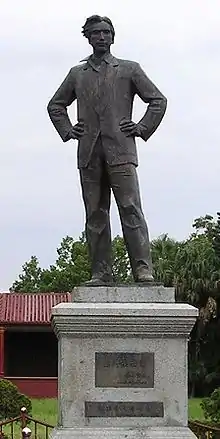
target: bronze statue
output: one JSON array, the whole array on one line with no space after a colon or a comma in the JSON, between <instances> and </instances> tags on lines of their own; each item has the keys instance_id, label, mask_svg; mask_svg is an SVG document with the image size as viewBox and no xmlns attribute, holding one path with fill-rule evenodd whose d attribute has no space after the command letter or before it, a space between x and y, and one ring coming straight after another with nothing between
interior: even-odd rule
<instances>
[{"instance_id":1,"label":"bronze statue","mask_svg":"<svg viewBox=\"0 0 220 439\"><path fill-rule=\"evenodd\" d=\"M114 42L115 32L110 18L95 15L88 18L83 28L83 34L88 40L93 49L93 54L84 60L83 63L72 68L55 94L48 104L48 111L52 122L64 142L73 139L78 139L78 165L86 214L86 235L90 253L92 272L92 279L86 284L92 286L108 284L112 282L111 247L111 235L109 214L110 204L110 195L112 190L118 207L123 233L131 264L133 276L136 282L146 282L153 281L149 239L148 230L142 210L136 168L138 164L135 137L141 137L144 141L148 140L158 127L165 113L167 103L166 99L146 75L138 63L116 58L110 53L110 47ZM147 110L138 124L131 121L132 115L133 100L136 93L148 105ZM67 112L67 107L77 100L78 116L78 123L73 126Z\"/></svg>"}]
</instances>

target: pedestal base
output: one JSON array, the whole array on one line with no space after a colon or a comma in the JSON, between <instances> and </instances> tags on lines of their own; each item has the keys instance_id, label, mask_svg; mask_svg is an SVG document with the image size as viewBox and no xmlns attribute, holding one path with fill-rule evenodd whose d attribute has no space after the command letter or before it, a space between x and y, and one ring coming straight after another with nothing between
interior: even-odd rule
<instances>
[{"instance_id":1,"label":"pedestal base","mask_svg":"<svg viewBox=\"0 0 220 439\"><path fill-rule=\"evenodd\" d=\"M54 429L51 435L51 439L196 439L196 437L192 431L188 428L184 427L179 428L177 427L150 427L145 429L141 428L75 428L60 428Z\"/></svg>"},{"instance_id":2,"label":"pedestal base","mask_svg":"<svg viewBox=\"0 0 220 439\"><path fill-rule=\"evenodd\" d=\"M88 289L83 287L75 290L73 296L76 302L56 305L52 311L52 324L59 341L59 378L58 382L59 408L59 427L52 432L51 439L192 439L196 437L188 427L187 366L187 339L199 313L194 307L174 302L174 290L155 286L129 286L125 287ZM151 301L155 298L156 303ZM85 302L87 296L89 301Z\"/></svg>"}]
</instances>

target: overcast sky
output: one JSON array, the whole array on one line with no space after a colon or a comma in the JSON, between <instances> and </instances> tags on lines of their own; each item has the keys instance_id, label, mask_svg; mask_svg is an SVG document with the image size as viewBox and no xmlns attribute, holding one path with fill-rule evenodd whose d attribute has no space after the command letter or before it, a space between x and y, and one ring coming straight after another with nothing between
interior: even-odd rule
<instances>
[{"instance_id":1,"label":"overcast sky","mask_svg":"<svg viewBox=\"0 0 220 439\"><path fill-rule=\"evenodd\" d=\"M151 239L166 232L174 238L183 239L190 233L193 219L207 213L213 214L220 209L220 128L219 109L220 87L220 0L135 0L126 0L105 2L97 0L1 0L0 13L0 81L1 85L0 204L0 290L7 290L20 272L22 264L33 255L37 255L43 268L55 261L57 248L62 238L68 234L77 238L84 228L84 213L76 163L76 142L63 143L50 122L46 110L48 101L60 84L70 68L91 52L87 41L81 34L81 28L86 18L93 14L107 15L113 20L116 32L115 45L111 48L115 56L139 62L153 81L168 98L168 109L160 128L148 142L138 141L139 165L138 169L144 210L149 226ZM117 210L113 204L112 213L113 234L121 234ZM145 109L145 105L137 100L134 109L134 120L137 121ZM75 120L74 105L69 115Z\"/></svg>"}]
</instances>

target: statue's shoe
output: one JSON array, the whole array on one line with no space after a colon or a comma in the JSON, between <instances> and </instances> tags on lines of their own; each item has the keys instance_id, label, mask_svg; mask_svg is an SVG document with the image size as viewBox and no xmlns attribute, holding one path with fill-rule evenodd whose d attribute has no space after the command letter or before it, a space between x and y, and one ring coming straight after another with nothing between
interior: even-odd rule
<instances>
[{"instance_id":1,"label":"statue's shoe","mask_svg":"<svg viewBox=\"0 0 220 439\"><path fill-rule=\"evenodd\" d=\"M103 278L105 277L92 276L92 278L88 281L84 283L84 286L92 287L99 286L107 286L113 284L113 279L110 277Z\"/></svg>"},{"instance_id":2,"label":"statue's shoe","mask_svg":"<svg viewBox=\"0 0 220 439\"><path fill-rule=\"evenodd\" d=\"M145 283L154 282L154 276L153 278L152 272L145 268L142 268L138 270L136 274L135 282L140 283Z\"/></svg>"}]
</instances>

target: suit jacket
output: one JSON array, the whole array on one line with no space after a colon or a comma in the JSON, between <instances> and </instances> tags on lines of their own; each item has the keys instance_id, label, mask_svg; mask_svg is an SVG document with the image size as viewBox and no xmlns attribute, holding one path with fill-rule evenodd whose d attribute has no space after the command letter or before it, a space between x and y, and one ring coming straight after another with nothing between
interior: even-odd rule
<instances>
[{"instance_id":1,"label":"suit jacket","mask_svg":"<svg viewBox=\"0 0 220 439\"><path fill-rule=\"evenodd\" d=\"M119 59L110 54L104 58L106 67L105 75L101 73L98 68L92 61L92 56L88 58L85 63L72 68L48 104L48 111L52 122L64 142L68 140L72 125L67 112L67 108L77 98L78 121L84 121L84 133L78 144L78 167L80 168L88 166L92 151L99 135L101 135L103 148L107 163L113 165L128 163L138 164L135 137L127 137L120 129L119 125L123 118L131 119L134 97L136 93L145 103L149 104L146 113L139 123L142 129L142 137L146 142L157 128L165 114L167 102L162 94L146 75L138 63Z\"/></svg>"}]
</instances>

